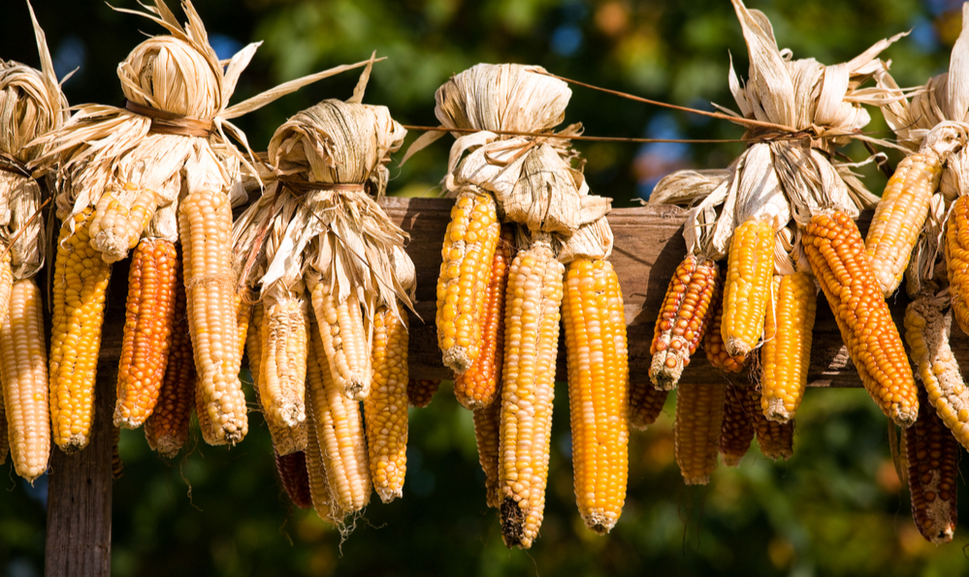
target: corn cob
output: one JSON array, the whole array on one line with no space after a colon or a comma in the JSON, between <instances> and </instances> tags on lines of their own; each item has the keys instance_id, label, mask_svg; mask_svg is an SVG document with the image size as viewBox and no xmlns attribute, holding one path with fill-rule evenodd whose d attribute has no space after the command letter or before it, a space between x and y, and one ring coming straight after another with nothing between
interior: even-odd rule
<instances>
[{"instance_id":1,"label":"corn cob","mask_svg":"<svg viewBox=\"0 0 970 578\"><path fill-rule=\"evenodd\" d=\"M311 274L308 278L315 318L328 359L328 366L333 374L334 382L344 395L351 399L360 400L366 398L370 391L372 375L370 345L357 294L353 290L344 301L337 303L337 297L331 294L330 283Z\"/></svg>"},{"instance_id":2,"label":"corn cob","mask_svg":"<svg viewBox=\"0 0 970 578\"><path fill-rule=\"evenodd\" d=\"M841 334L854 364L866 389L884 413L900 426L907 427L915 421L918 407L915 382L900 338L880 289L865 257L862 239L857 227L848 215L838 211L815 214L803 232L802 241L814 273L820 283L839 326Z\"/></svg>"},{"instance_id":3,"label":"corn cob","mask_svg":"<svg viewBox=\"0 0 970 578\"><path fill-rule=\"evenodd\" d=\"M725 373L741 373L748 365L752 355L744 355L732 356L728 354L723 342L721 334L721 327L723 316L723 304L721 296L721 291L717 291L713 298L711 322L703 338L703 347L709 363L715 368Z\"/></svg>"},{"instance_id":4,"label":"corn cob","mask_svg":"<svg viewBox=\"0 0 970 578\"><path fill-rule=\"evenodd\" d=\"M275 454L275 461L281 484L287 495L294 505L302 509L308 509L312 507L306 458L306 454L302 450L285 455Z\"/></svg>"},{"instance_id":5,"label":"corn cob","mask_svg":"<svg viewBox=\"0 0 970 578\"><path fill-rule=\"evenodd\" d=\"M17 474L31 482L46 471L50 452L51 427L46 353L40 290L33 278L16 281L13 285L9 302L9 312L0 324L0 378L3 388L0 414L6 413L7 426L0 430L0 438L6 441L9 433L11 456Z\"/></svg>"},{"instance_id":6,"label":"corn cob","mask_svg":"<svg viewBox=\"0 0 970 578\"><path fill-rule=\"evenodd\" d=\"M117 426L111 425L112 441L112 479L117 480L123 476L123 462L120 453L120 442L121 428Z\"/></svg>"},{"instance_id":7,"label":"corn cob","mask_svg":"<svg viewBox=\"0 0 970 578\"><path fill-rule=\"evenodd\" d=\"M881 199L877 205L865 241L866 251L872 270L885 297L889 297L895 291L902 279L911 254L927 216L931 197L937 190L942 172L941 157L932 148L925 148L919 152L911 154L901 161L886 186Z\"/></svg>"},{"instance_id":8,"label":"corn cob","mask_svg":"<svg viewBox=\"0 0 970 578\"><path fill-rule=\"evenodd\" d=\"M305 301L291 292L271 290L265 297L260 325L261 343L259 350L259 378L256 382L261 407L271 431L292 428L301 428L305 418L305 388L307 365L307 333L309 323ZM302 448L287 449L277 448L278 453L285 454Z\"/></svg>"},{"instance_id":9,"label":"corn cob","mask_svg":"<svg viewBox=\"0 0 970 578\"><path fill-rule=\"evenodd\" d=\"M949 288L954 316L959 326L965 334L970 333L968 326L968 313L970 309L968 305L968 288L970 284L970 254L968 247L970 243L970 226L968 226L968 205L970 196L964 194L954 201L946 226L945 250L949 283Z\"/></svg>"},{"instance_id":10,"label":"corn cob","mask_svg":"<svg viewBox=\"0 0 970 578\"><path fill-rule=\"evenodd\" d=\"M174 243L161 239L144 239L138 245L133 255L129 271L126 316L117 381L117 395L113 421L116 426L131 429L139 427L154 410L165 373L171 341L179 263Z\"/></svg>"},{"instance_id":11,"label":"corn cob","mask_svg":"<svg viewBox=\"0 0 970 578\"><path fill-rule=\"evenodd\" d=\"M919 532L926 540L936 544L949 543L952 539L957 523L957 481L959 473L959 446L930 406L921 390L919 416L915 424L904 431L906 456L908 463L908 475L911 498L912 516Z\"/></svg>"},{"instance_id":12,"label":"corn cob","mask_svg":"<svg viewBox=\"0 0 970 578\"><path fill-rule=\"evenodd\" d=\"M262 302L258 302L253 305L250 320L251 329L247 333L245 348L251 375L254 384L254 388L258 396L259 386L259 382L262 341L262 325L264 314L264 308Z\"/></svg>"},{"instance_id":13,"label":"corn cob","mask_svg":"<svg viewBox=\"0 0 970 578\"><path fill-rule=\"evenodd\" d=\"M502 503L499 490L499 438L501 415L501 402L482 408L473 410L473 422L479 461L485 475L486 497L486 502L489 507L500 508ZM501 396L501 385L497 394Z\"/></svg>"},{"instance_id":14,"label":"corn cob","mask_svg":"<svg viewBox=\"0 0 970 578\"><path fill-rule=\"evenodd\" d=\"M917 367L917 374L922 382L929 402L935 409L936 413L960 444L967 450L970 429L968 418L970 395L962 377L956 360L949 345L951 322L950 312L942 313L945 304L938 303L930 296L922 294L907 306L904 320L905 338L910 348L912 358Z\"/></svg>"},{"instance_id":15,"label":"corn cob","mask_svg":"<svg viewBox=\"0 0 970 578\"><path fill-rule=\"evenodd\" d=\"M505 351L503 373L499 468L502 530L505 543L508 547L529 548L537 535L542 520L549 458L552 415L553 389L558 348L560 309L563 296L563 265L556 260L548 241L535 241L530 248L517 254L510 268L505 311Z\"/></svg>"},{"instance_id":16,"label":"corn cob","mask_svg":"<svg viewBox=\"0 0 970 578\"><path fill-rule=\"evenodd\" d=\"M638 381L629 384L629 425L639 430L644 430L655 422L664 408L669 392L665 390L658 390L648 383L642 381Z\"/></svg>"},{"instance_id":17,"label":"corn cob","mask_svg":"<svg viewBox=\"0 0 970 578\"><path fill-rule=\"evenodd\" d=\"M307 440L306 448L304 452L307 474L307 484L312 506L320 518L335 524L341 523L343 516L338 516L328 477L315 426L317 420L314 414L314 405L310 398L310 392L322 389L322 378L319 367L311 350L308 356L308 372L307 389L308 395L306 407L307 421L306 420Z\"/></svg>"},{"instance_id":18,"label":"corn cob","mask_svg":"<svg viewBox=\"0 0 970 578\"><path fill-rule=\"evenodd\" d=\"M741 461L747 452L755 436L752 415L761 412L760 405L760 397L754 387L737 386L730 381L725 390L724 409L720 435L719 448L723 463L730 467L738 467Z\"/></svg>"},{"instance_id":19,"label":"corn cob","mask_svg":"<svg viewBox=\"0 0 970 578\"><path fill-rule=\"evenodd\" d=\"M493 256L500 234L500 226L497 218L495 201L490 194L464 188L459 194L453 207L442 248L442 261L436 291L437 306L436 323L438 330L438 345L442 352L444 365L459 374L465 372L479 356L483 329L482 324Z\"/></svg>"},{"instance_id":20,"label":"corn cob","mask_svg":"<svg viewBox=\"0 0 970 578\"><path fill-rule=\"evenodd\" d=\"M90 226L91 245L100 252L103 260L108 263L113 263L124 258L129 250L138 244L140 236L151 220L157 207L156 194L150 189L140 189L132 183L127 183L124 187L124 192L114 191L105 192L97 202Z\"/></svg>"},{"instance_id":21,"label":"corn cob","mask_svg":"<svg viewBox=\"0 0 970 578\"><path fill-rule=\"evenodd\" d=\"M62 225L56 250L52 300L52 316L51 351L49 360L50 400L54 442L66 453L73 453L87 446L94 414L95 383L106 289L110 274L110 266L101 259L90 243L89 224L92 212L90 208L86 208Z\"/></svg>"},{"instance_id":22,"label":"corn cob","mask_svg":"<svg viewBox=\"0 0 970 578\"><path fill-rule=\"evenodd\" d=\"M810 274L799 272L790 275L778 276L773 279L771 302L765 317L765 342L761 350L762 370L762 411L769 420L784 422L792 418L801 402L807 383L816 305L816 286Z\"/></svg>"},{"instance_id":23,"label":"corn cob","mask_svg":"<svg viewBox=\"0 0 970 578\"><path fill-rule=\"evenodd\" d=\"M775 461L779 459L788 460L793 454L793 437L795 421L791 420L783 423L768 420L761 411L754 410L750 416L759 446L763 455Z\"/></svg>"},{"instance_id":24,"label":"corn cob","mask_svg":"<svg viewBox=\"0 0 970 578\"><path fill-rule=\"evenodd\" d=\"M5 324L7 320L13 281L13 274L11 266L11 255L6 246L0 243L0 324ZM0 429L0 464L4 464L9 449L8 426L8 419L5 412L4 393L0 390ZM8 359L4 356L0 361L0 374L2 374L2 366ZM4 386L7 380L0 375ZM11 363L16 361L12 358Z\"/></svg>"},{"instance_id":25,"label":"corn cob","mask_svg":"<svg viewBox=\"0 0 970 578\"><path fill-rule=\"evenodd\" d=\"M481 343L478 355L467 370L457 375L454 381L454 391L457 399L465 407L472 410L488 406L495 400L501 379L502 357L504 353L503 331L505 295L507 283L508 265L511 259L513 238L510 229L505 228L494 252L481 321Z\"/></svg>"},{"instance_id":26,"label":"corn cob","mask_svg":"<svg viewBox=\"0 0 970 578\"><path fill-rule=\"evenodd\" d=\"M0 435L0 466L1 465L5 464L8 452L9 452L9 439L8 435ZM2 396L0 396L0 429L0 434L2 434L8 431L8 424L5 412Z\"/></svg>"},{"instance_id":27,"label":"corn cob","mask_svg":"<svg viewBox=\"0 0 970 578\"><path fill-rule=\"evenodd\" d=\"M721 383L700 383L681 386L678 390L674 429L675 456L685 483L689 485L708 484L711 474L716 468L720 434L722 425L725 399L725 386Z\"/></svg>"},{"instance_id":28,"label":"corn cob","mask_svg":"<svg viewBox=\"0 0 970 578\"><path fill-rule=\"evenodd\" d=\"M231 264L230 247L232 216L228 198L225 194L201 191L191 193L182 200L179 209L180 238L183 248L183 273L187 299L187 310L198 379L199 404L208 419L200 415L200 425L212 426L212 431L202 433L207 442L235 444L242 440L248 431L247 408L239 379L240 359L234 280Z\"/></svg>"},{"instance_id":29,"label":"corn cob","mask_svg":"<svg viewBox=\"0 0 970 578\"><path fill-rule=\"evenodd\" d=\"M660 314L655 325L654 339L651 344L652 361L649 371L651 382L659 389L670 390L675 388L684 368L689 364L690 359L707 327L712 312L711 301L719 282L718 266L709 259L688 255L677 268L669 284Z\"/></svg>"},{"instance_id":30,"label":"corn cob","mask_svg":"<svg viewBox=\"0 0 970 578\"><path fill-rule=\"evenodd\" d=\"M152 413L145 422L144 427L146 439L151 448L167 458L175 457L188 439L189 428L192 409L195 404L196 371L186 309L186 297L182 276L181 267L176 267L177 278L176 282L172 331L168 358L158 400Z\"/></svg>"},{"instance_id":31,"label":"corn cob","mask_svg":"<svg viewBox=\"0 0 970 578\"><path fill-rule=\"evenodd\" d=\"M429 405L434 395L440 387L440 380L414 379L409 379L407 387L407 392L409 405L420 408L423 408Z\"/></svg>"},{"instance_id":32,"label":"corn cob","mask_svg":"<svg viewBox=\"0 0 970 578\"><path fill-rule=\"evenodd\" d=\"M610 300L620 298L619 281L610 263L602 260L578 259L570 263L566 273L562 311L566 346L572 440L572 457L574 476L574 488L580 513L589 529L601 534L609 532L620 516L625 499L627 474L628 414L625 402L628 398L628 368L616 351L618 334L626 338L626 327L621 318L618 324L610 312L617 307Z\"/></svg>"},{"instance_id":33,"label":"corn cob","mask_svg":"<svg viewBox=\"0 0 970 578\"><path fill-rule=\"evenodd\" d=\"M402 304L399 308L403 315L400 319L388 307L379 307L374 320L372 353L373 359L374 381L371 393L363 402L369 464L372 483L382 502L387 503L401 496L406 472L406 456L408 433L408 410L407 393L408 371L408 332L407 317Z\"/></svg>"},{"instance_id":34,"label":"corn cob","mask_svg":"<svg viewBox=\"0 0 970 578\"><path fill-rule=\"evenodd\" d=\"M731 243L723 299L723 315L721 327L722 339L727 353L732 356L745 355L758 344L764 327L764 318L768 300L769 287L774 267L774 229L770 221L751 217L735 230Z\"/></svg>"},{"instance_id":35,"label":"corn cob","mask_svg":"<svg viewBox=\"0 0 970 578\"><path fill-rule=\"evenodd\" d=\"M246 349L250 332L250 327L254 306L252 300L252 292L247 288L243 287L236 290L233 301L235 310L237 334L236 351L241 366L241 361ZM262 334L260 332L257 337L262 338ZM304 313L304 320L307 318Z\"/></svg>"}]
</instances>

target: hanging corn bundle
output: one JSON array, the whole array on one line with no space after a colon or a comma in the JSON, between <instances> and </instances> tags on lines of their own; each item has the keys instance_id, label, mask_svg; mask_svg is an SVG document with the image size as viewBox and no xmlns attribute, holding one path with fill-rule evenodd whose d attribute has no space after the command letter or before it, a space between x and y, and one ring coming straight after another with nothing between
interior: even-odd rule
<instances>
[{"instance_id":1,"label":"hanging corn bundle","mask_svg":"<svg viewBox=\"0 0 970 578\"><path fill-rule=\"evenodd\" d=\"M40 55L41 71L22 64L0 60L0 116L5 123L0 133L0 278L0 413L5 413L6 423L0 434L5 443L9 440L11 457L16 473L31 482L46 471L50 452L51 421L48 401L47 362L40 291L34 277L43 265L47 246L42 201L41 183L33 178L26 165L40 156L41 147L29 144L38 137L61 126L68 117L68 104L58 84L44 34L28 4Z\"/></svg>"},{"instance_id":2,"label":"hanging corn bundle","mask_svg":"<svg viewBox=\"0 0 970 578\"><path fill-rule=\"evenodd\" d=\"M248 428L244 396L238 378L240 358L236 298L230 260L231 203L246 200L231 193L241 165L249 165L249 158L229 140L234 137L248 151L245 135L229 121L309 83L352 67L340 67L292 81L231 107L227 104L241 75L259 44L249 44L226 63L221 63L209 43L203 23L190 0L181 3L189 23L181 25L162 0L142 11L119 10L153 20L170 34L152 37L138 45L117 69L127 101L124 108L93 104L81 106L65 126L43 139L45 163L58 162L56 214L63 221L55 262L53 319L50 367L51 403L55 441L64 451L75 451L87 446L93 412L95 373L103 317L104 295L112 265L140 245L131 270L125 334L119 377L115 424L137 428L153 411L165 372L170 340L176 271L174 242L181 241L187 309L199 387L199 405L206 414L204 437L211 444L235 444L243 438ZM141 364L145 371L130 371Z\"/></svg>"}]
</instances>

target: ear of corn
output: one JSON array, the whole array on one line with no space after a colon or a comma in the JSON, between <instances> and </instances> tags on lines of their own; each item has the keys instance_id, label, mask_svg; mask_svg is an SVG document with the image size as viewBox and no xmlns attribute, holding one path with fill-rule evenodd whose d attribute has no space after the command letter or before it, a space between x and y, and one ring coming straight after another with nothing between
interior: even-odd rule
<instances>
[{"instance_id":1,"label":"ear of corn","mask_svg":"<svg viewBox=\"0 0 970 578\"><path fill-rule=\"evenodd\" d=\"M436 323L438 330L438 345L442 352L444 365L459 374L465 372L479 356L483 329L482 324L493 256L500 233L495 201L490 194L464 188L459 194L452 209L442 248L442 261L436 291L437 306Z\"/></svg>"},{"instance_id":2,"label":"ear of corn","mask_svg":"<svg viewBox=\"0 0 970 578\"><path fill-rule=\"evenodd\" d=\"M312 506L319 517L334 524L339 524L342 520L342 516L338 517L337 508L332 495L326 468L318 439L315 425L316 421L312 402L308 394L306 409L307 417L306 427L307 431L307 441L304 453L307 473L307 484ZM322 387L322 377L319 372L319 367L314 368L311 364L308 368L308 376L307 389L308 393ZM310 352L310 358L315 355Z\"/></svg>"},{"instance_id":3,"label":"ear of corn","mask_svg":"<svg viewBox=\"0 0 970 578\"><path fill-rule=\"evenodd\" d=\"M725 389L724 409L719 442L719 449L724 465L731 467L738 467L741 461L748 451L755 436L752 415L761 412L759 395L754 387L739 386L729 382Z\"/></svg>"},{"instance_id":4,"label":"ear of corn","mask_svg":"<svg viewBox=\"0 0 970 578\"><path fill-rule=\"evenodd\" d=\"M427 407L430 403L434 395L438 391L440 384L440 380L414 379L409 379L407 386L408 403L412 406L422 408Z\"/></svg>"},{"instance_id":5,"label":"ear of corn","mask_svg":"<svg viewBox=\"0 0 970 578\"><path fill-rule=\"evenodd\" d=\"M3 387L0 414L6 413L7 426L0 430L0 436L5 442L9 437L11 457L17 474L31 482L46 471L50 453L51 426L46 351L40 290L33 278L16 281L12 286L8 313L0 324L0 379Z\"/></svg>"},{"instance_id":6,"label":"ear of corn","mask_svg":"<svg viewBox=\"0 0 970 578\"><path fill-rule=\"evenodd\" d=\"M560 307L563 297L563 265L556 260L548 243L538 240L528 249L517 254L510 269L506 296L505 345L500 433L499 468L502 530L505 544L509 547L529 548L537 535L542 521L549 459L555 372L559 333Z\"/></svg>"},{"instance_id":7,"label":"ear of corn","mask_svg":"<svg viewBox=\"0 0 970 578\"><path fill-rule=\"evenodd\" d=\"M305 301L292 293L284 291L271 293L265 296L259 328L261 339L258 364L260 376L256 384L258 389L261 408L271 431L296 428L301 428L305 418L305 390L308 342L308 319ZM288 451L278 448L278 453L290 453L302 448L293 448Z\"/></svg>"},{"instance_id":8,"label":"ear of corn","mask_svg":"<svg viewBox=\"0 0 970 578\"><path fill-rule=\"evenodd\" d=\"M479 461L485 475L486 497L486 502L489 507L500 508L502 501L500 497L499 486L499 438L501 411L501 403L497 402L483 408L473 410L473 422ZM499 396L501 387L499 385Z\"/></svg>"},{"instance_id":9,"label":"ear of corn","mask_svg":"<svg viewBox=\"0 0 970 578\"><path fill-rule=\"evenodd\" d=\"M915 421L918 407L915 382L900 338L882 293L865 256L865 249L858 228L848 215L838 211L821 213L812 217L802 236L802 242L814 273L820 283L835 317L852 360L866 389L883 412L900 426L907 427Z\"/></svg>"},{"instance_id":10,"label":"ear of corn","mask_svg":"<svg viewBox=\"0 0 970 578\"><path fill-rule=\"evenodd\" d=\"M602 260L578 259L570 263L566 273L562 310L567 358L574 484L578 508L588 528L600 534L609 532L619 518L625 501L627 476L628 412L624 402L628 399L628 370L623 354L617 351L617 338L620 334L625 342L626 324L610 314L618 307L611 301L618 300L622 303L618 279L610 263Z\"/></svg>"},{"instance_id":11,"label":"ear of corn","mask_svg":"<svg viewBox=\"0 0 970 578\"><path fill-rule=\"evenodd\" d=\"M970 311L968 304L968 288L970 288L970 226L968 222L970 195L963 194L954 202L946 226L945 251L949 281L949 289L954 316L958 325L965 334L970 332L968 325L968 315Z\"/></svg>"},{"instance_id":12,"label":"ear of corn","mask_svg":"<svg viewBox=\"0 0 970 578\"><path fill-rule=\"evenodd\" d=\"M504 351L504 310L508 271L508 266L511 260L513 237L510 229L504 229L494 252L481 321L481 342L478 355L466 371L455 376L454 391L457 399L465 407L473 410L490 405L496 398L501 380L502 358Z\"/></svg>"},{"instance_id":13,"label":"ear of corn","mask_svg":"<svg viewBox=\"0 0 970 578\"><path fill-rule=\"evenodd\" d=\"M657 318L651 349L652 360L648 375L656 388L667 390L675 388L684 368L688 363L708 325L712 311L711 301L719 283L718 266L711 260L688 255L677 268L669 284L660 313Z\"/></svg>"},{"instance_id":14,"label":"ear of corn","mask_svg":"<svg viewBox=\"0 0 970 578\"><path fill-rule=\"evenodd\" d=\"M13 282L13 274L11 266L11 253L4 244L0 243L0 292L0 324L7 323ZM9 419L6 415L4 398L6 394L0 390L0 439L0 464L5 463L9 447L8 428ZM3 357L0 361L0 377L3 381L5 391L7 378L2 376L3 365L16 362L16 360ZM13 434L13 428L9 432Z\"/></svg>"},{"instance_id":15,"label":"ear of corn","mask_svg":"<svg viewBox=\"0 0 970 578\"><path fill-rule=\"evenodd\" d=\"M729 355L724 345L721 333L721 328L723 316L723 304L722 295L719 290L713 297L714 302L711 307L713 311L710 324L703 338L703 347L709 363L716 369L728 374L741 373L747 368L752 356L748 354L733 356Z\"/></svg>"},{"instance_id":16,"label":"ear of corn","mask_svg":"<svg viewBox=\"0 0 970 578\"><path fill-rule=\"evenodd\" d=\"M114 416L114 425L131 429L139 427L154 410L162 384L168 360L175 307L175 297L179 264L174 243L161 239L145 239L138 244L132 258L129 273L125 323L117 382L117 395Z\"/></svg>"},{"instance_id":17,"label":"ear of corn","mask_svg":"<svg viewBox=\"0 0 970 578\"><path fill-rule=\"evenodd\" d=\"M725 397L725 386L721 383L702 383L698 384L685 384L678 388L674 428L675 457L686 485L708 484L711 475L716 468L723 417Z\"/></svg>"},{"instance_id":18,"label":"ear of corn","mask_svg":"<svg viewBox=\"0 0 970 578\"><path fill-rule=\"evenodd\" d=\"M406 457L408 434L408 407L407 394L408 372L408 329L405 310L401 303L402 319L397 318L393 310L381 306L375 314L372 352L374 376L371 394L364 400L363 404L371 480L375 490L383 502L387 503L402 495L406 471Z\"/></svg>"},{"instance_id":19,"label":"ear of corn","mask_svg":"<svg viewBox=\"0 0 970 578\"><path fill-rule=\"evenodd\" d=\"M925 539L935 544L951 542L957 523L957 483L959 472L959 445L932 409L921 391L919 416L915 424L904 431L912 515L918 530Z\"/></svg>"},{"instance_id":20,"label":"ear of corn","mask_svg":"<svg viewBox=\"0 0 970 578\"><path fill-rule=\"evenodd\" d=\"M912 251L927 216L931 197L937 190L942 172L942 163L939 155L931 149L927 148L922 151L911 154L901 161L886 186L874 214L865 240L866 252L874 274L885 297L890 296L901 282Z\"/></svg>"},{"instance_id":21,"label":"ear of corn","mask_svg":"<svg viewBox=\"0 0 970 578\"><path fill-rule=\"evenodd\" d=\"M310 492L306 455L302 450L285 455L275 454L275 461L281 484L287 495L294 505L302 509L308 509L312 507L312 500Z\"/></svg>"},{"instance_id":22,"label":"ear of corn","mask_svg":"<svg viewBox=\"0 0 970 578\"><path fill-rule=\"evenodd\" d=\"M665 390L659 390L655 388L651 384L644 381L637 381L629 384L629 425L639 430L644 430L655 422L664 408L669 392Z\"/></svg>"},{"instance_id":23,"label":"ear of corn","mask_svg":"<svg viewBox=\"0 0 970 578\"><path fill-rule=\"evenodd\" d=\"M124 258L130 249L136 246L142 233L151 220L157 207L156 194L148 189L138 189L133 183L127 183L122 191L107 191L100 198L96 205L90 228L91 244L97 251L101 252L103 260L108 263L113 263Z\"/></svg>"},{"instance_id":24,"label":"ear of corn","mask_svg":"<svg viewBox=\"0 0 970 578\"><path fill-rule=\"evenodd\" d=\"M721 327L722 339L727 353L732 356L746 355L759 343L764 326L764 317L767 306L770 281L774 270L774 229L769 220L750 218L735 229L730 248L723 298L723 315Z\"/></svg>"},{"instance_id":25,"label":"ear of corn","mask_svg":"<svg viewBox=\"0 0 970 578\"><path fill-rule=\"evenodd\" d=\"M189 193L181 202L179 209L180 238L183 248L183 273L187 299L187 310L199 384L199 402L206 419L200 415L200 425L205 424L214 428L203 436L207 440L222 439L231 446L242 440L248 430L246 402L239 379L240 356L237 321L236 296L230 258L232 216L228 197L224 194L205 191Z\"/></svg>"},{"instance_id":26,"label":"ear of corn","mask_svg":"<svg viewBox=\"0 0 970 578\"><path fill-rule=\"evenodd\" d=\"M52 316L51 351L49 360L50 400L54 442L66 453L72 453L87 447L94 415L95 382L104 310L105 294L110 274L110 266L102 260L90 243L89 224L92 212L89 207L73 217L73 233L68 221L62 225L56 250L52 300Z\"/></svg>"},{"instance_id":27,"label":"ear of corn","mask_svg":"<svg viewBox=\"0 0 970 578\"><path fill-rule=\"evenodd\" d=\"M328 360L328 366L333 374L334 383L348 398L359 400L366 398L370 391L372 375L369 338L365 329L360 303L355 292L351 291L346 299L338 303L337 297L331 294L329 283L311 275L309 284L316 321Z\"/></svg>"},{"instance_id":28,"label":"ear of corn","mask_svg":"<svg viewBox=\"0 0 970 578\"><path fill-rule=\"evenodd\" d=\"M799 272L791 275L775 276L772 287L772 299L765 318L765 341L761 351L762 369L762 411L769 420L784 422L792 418L801 402L807 383L816 305L816 290L814 281L809 273Z\"/></svg>"},{"instance_id":29,"label":"ear of corn","mask_svg":"<svg viewBox=\"0 0 970 578\"><path fill-rule=\"evenodd\" d=\"M780 459L787 460L793 455L793 439L795 420L790 420L784 423L768 420L761 411L756 409L750 416L759 446L763 455L775 461Z\"/></svg>"},{"instance_id":30,"label":"ear of corn","mask_svg":"<svg viewBox=\"0 0 970 578\"><path fill-rule=\"evenodd\" d=\"M949 310L945 314L940 310L946 306L929 296L922 294L907 306L904 322L906 340L917 368L917 374L922 382L926 393L925 397L934 408L937 415L963 447L967 449L970 430L968 415L970 411L970 394L960 372L958 364L949 345L951 318Z\"/></svg>"}]
</instances>

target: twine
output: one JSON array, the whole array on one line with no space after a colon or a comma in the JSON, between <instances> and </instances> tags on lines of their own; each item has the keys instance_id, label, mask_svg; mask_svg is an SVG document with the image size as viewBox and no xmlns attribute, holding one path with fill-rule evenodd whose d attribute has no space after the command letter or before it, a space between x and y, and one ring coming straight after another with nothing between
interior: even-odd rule
<instances>
[{"instance_id":1,"label":"twine","mask_svg":"<svg viewBox=\"0 0 970 578\"><path fill-rule=\"evenodd\" d=\"M125 108L131 112L151 119L150 133L201 137L207 137L215 133L213 122L208 120L192 118L142 105L126 100Z\"/></svg>"}]
</instances>

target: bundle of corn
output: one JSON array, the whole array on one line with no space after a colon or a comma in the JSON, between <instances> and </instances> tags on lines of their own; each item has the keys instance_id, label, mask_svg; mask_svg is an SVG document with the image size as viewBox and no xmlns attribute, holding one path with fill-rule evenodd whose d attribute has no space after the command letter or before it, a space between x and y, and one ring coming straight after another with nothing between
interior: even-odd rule
<instances>
[{"instance_id":1,"label":"bundle of corn","mask_svg":"<svg viewBox=\"0 0 970 578\"><path fill-rule=\"evenodd\" d=\"M568 137L579 134L579 124L554 133L562 118L571 93L565 84L536 67L479 64L452 78L436 92L436 115L446 129L457 129L444 187L456 200L444 243L438 287L438 336L444 364L456 371L456 396L474 412L482 466L486 473L489 504L499 506L506 545L529 548L542 521L548 463L554 378L561 305L566 323L575 487L578 506L588 527L602 533L613 527L625 499L627 421L628 417L625 324L617 279L606 259L612 247L612 235L605 220L610 200L589 194L582 172L572 167ZM499 219L513 227L517 251L512 258L509 238L502 239ZM442 135L430 134L413 144L409 155ZM491 399L502 406L492 411Z\"/></svg>"},{"instance_id":2,"label":"bundle of corn","mask_svg":"<svg viewBox=\"0 0 970 578\"><path fill-rule=\"evenodd\" d=\"M26 165L38 157L42 148L28 143L51 130L56 130L68 117L68 105L57 81L43 31L38 24L31 7L30 11L42 65L39 71L22 64L0 60L0 118L5 119L0 135L0 279L0 379L2 386L0 397L0 414L6 413L6 423L0 434L5 443L8 439L16 473L31 482L46 471L50 452L50 407L48 403L47 365L40 292L34 277L43 265L46 249L45 219L42 214L41 183L33 178Z\"/></svg>"},{"instance_id":3,"label":"bundle of corn","mask_svg":"<svg viewBox=\"0 0 970 578\"><path fill-rule=\"evenodd\" d=\"M853 138L872 140L858 133L870 120L861 103L885 103L889 90L859 87L887 66L875 57L898 37L882 41L847 63L826 67L812 59L792 60L778 49L770 23L761 12L746 9L741 0L733 0L751 57L748 83L743 86L731 66L729 85L742 114L726 111L735 123L747 126L748 149L725 171L675 173L660 183L650 202L696 203L687 216L696 226L684 227L688 248L698 247L702 237L710 236L711 259L729 258L724 290L721 334L725 356L743 356L762 344L762 405L766 418L784 423L794 415L805 387L816 296L809 270L819 279L863 383L882 411L904 426L916 418L915 385L904 358L903 346L867 260L861 257L862 239L852 219L877 200L851 172L850 166L832 162L833 152ZM779 295L772 296L772 275L791 277L778 283Z\"/></svg>"},{"instance_id":4,"label":"bundle of corn","mask_svg":"<svg viewBox=\"0 0 970 578\"><path fill-rule=\"evenodd\" d=\"M75 451L87 446L92 418L96 364L110 264L124 258L130 249L141 246L132 268L115 419L121 427L138 427L153 410L165 371L170 340L176 271L174 242L181 240L189 324L199 382L199 406L206 412L204 437L209 443L234 444L243 439L248 426L244 396L238 380L239 360L235 297L230 265L231 203L245 198L231 193L240 165L250 165L249 158L230 141L231 136L247 148L245 135L229 121L310 83L352 67L344 66L291 81L231 107L227 103L258 44L249 44L226 63L221 62L209 43L203 22L189 0L181 4L189 22L182 26L162 0L142 11L120 10L153 20L170 34L152 37L138 45L117 70L127 102L124 108L92 104L79 107L67 124L39 141L45 145L44 156L34 163L58 163L56 214L63 221L55 263L53 320L50 367L51 401L56 443L65 451Z\"/></svg>"}]
</instances>

